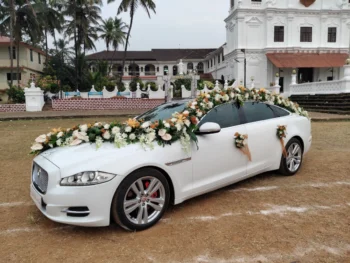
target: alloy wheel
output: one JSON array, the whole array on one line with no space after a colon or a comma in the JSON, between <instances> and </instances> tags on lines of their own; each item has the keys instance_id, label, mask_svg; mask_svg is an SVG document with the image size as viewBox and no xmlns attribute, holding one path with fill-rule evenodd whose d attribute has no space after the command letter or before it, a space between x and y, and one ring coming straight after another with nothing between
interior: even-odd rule
<instances>
[{"instance_id":1,"label":"alloy wheel","mask_svg":"<svg viewBox=\"0 0 350 263\"><path fill-rule=\"evenodd\" d=\"M299 144L297 143L293 143L289 146L288 151L288 152L286 160L288 170L293 173L297 171L299 168L301 163L302 157L302 150Z\"/></svg>"}]
</instances>

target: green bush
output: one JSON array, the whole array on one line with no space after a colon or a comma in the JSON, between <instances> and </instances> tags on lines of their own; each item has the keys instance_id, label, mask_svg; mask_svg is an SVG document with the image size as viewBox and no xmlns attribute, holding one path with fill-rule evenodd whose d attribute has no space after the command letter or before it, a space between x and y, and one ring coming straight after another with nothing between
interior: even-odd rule
<instances>
[{"instance_id":1,"label":"green bush","mask_svg":"<svg viewBox=\"0 0 350 263\"><path fill-rule=\"evenodd\" d=\"M204 85L206 85L209 90L212 90L215 86L216 85L209 81L204 81Z\"/></svg>"},{"instance_id":2,"label":"green bush","mask_svg":"<svg viewBox=\"0 0 350 263\"><path fill-rule=\"evenodd\" d=\"M144 84L140 78L134 78L130 83L130 91L135 92L137 89L137 83L141 84L140 85L140 89L143 90L144 86Z\"/></svg>"},{"instance_id":3,"label":"green bush","mask_svg":"<svg viewBox=\"0 0 350 263\"><path fill-rule=\"evenodd\" d=\"M199 90L203 90L205 85L204 86L204 81L200 79L200 80L197 81L197 89Z\"/></svg>"},{"instance_id":4,"label":"green bush","mask_svg":"<svg viewBox=\"0 0 350 263\"><path fill-rule=\"evenodd\" d=\"M190 91L191 89L191 83L192 83L191 79L177 79L175 82L175 89L180 89L182 85L184 85L186 89L186 90Z\"/></svg>"},{"instance_id":5,"label":"green bush","mask_svg":"<svg viewBox=\"0 0 350 263\"><path fill-rule=\"evenodd\" d=\"M69 85L66 84L62 86L62 91L65 92L69 92L73 90Z\"/></svg>"},{"instance_id":6,"label":"green bush","mask_svg":"<svg viewBox=\"0 0 350 263\"><path fill-rule=\"evenodd\" d=\"M158 87L155 82L147 82L146 85L147 88L149 84L150 85L150 89L153 91L157 91L158 89Z\"/></svg>"},{"instance_id":7,"label":"green bush","mask_svg":"<svg viewBox=\"0 0 350 263\"><path fill-rule=\"evenodd\" d=\"M17 103L20 104L25 103L25 97L24 90L19 87L15 86L11 86L6 92L8 96L8 100L13 103Z\"/></svg>"},{"instance_id":8,"label":"green bush","mask_svg":"<svg viewBox=\"0 0 350 263\"><path fill-rule=\"evenodd\" d=\"M124 92L126 90L125 85L123 82L121 82L117 84L117 88L119 92Z\"/></svg>"},{"instance_id":9,"label":"green bush","mask_svg":"<svg viewBox=\"0 0 350 263\"><path fill-rule=\"evenodd\" d=\"M49 86L49 90L50 92L55 94L59 92L59 88L58 84L55 83L51 83Z\"/></svg>"}]
</instances>

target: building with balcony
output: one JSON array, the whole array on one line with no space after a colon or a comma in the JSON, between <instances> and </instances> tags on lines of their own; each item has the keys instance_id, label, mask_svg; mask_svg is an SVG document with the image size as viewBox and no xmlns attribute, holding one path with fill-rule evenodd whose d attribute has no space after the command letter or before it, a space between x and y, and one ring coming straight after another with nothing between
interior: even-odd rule
<instances>
[{"instance_id":1,"label":"building with balcony","mask_svg":"<svg viewBox=\"0 0 350 263\"><path fill-rule=\"evenodd\" d=\"M35 79L37 76L42 74L46 57L45 52L39 49L25 43L20 42L19 52L18 54L14 45L12 52L13 58L13 84L17 86L17 79L21 87L27 87L28 81L33 78ZM8 37L0 36L0 96L1 100L6 100L6 96L4 91L9 88L9 82L11 78L11 71L10 48L10 40ZM20 71L17 77L17 58L19 58L19 65Z\"/></svg>"},{"instance_id":2,"label":"building with balcony","mask_svg":"<svg viewBox=\"0 0 350 263\"><path fill-rule=\"evenodd\" d=\"M127 54L124 72L122 69L122 63L124 52L122 51L103 51L87 56L91 71L97 71L98 61L108 61L109 67L109 75L112 76L122 75L123 71L123 82L130 82L135 76L139 77L144 81L156 81L159 85L163 83L163 76L174 76L178 74L178 65L181 59L184 64L184 69L185 73L196 69L199 74L204 74L207 70L206 66L204 62L207 55L216 50L214 49L153 49L150 51L128 51Z\"/></svg>"},{"instance_id":3,"label":"building with balcony","mask_svg":"<svg viewBox=\"0 0 350 263\"><path fill-rule=\"evenodd\" d=\"M297 75L297 83L302 83L323 81L338 80L344 76L342 68L348 55L349 47L350 17L350 5L348 0L249 0L230 0L230 8L229 15L225 20L226 26L227 43L224 47L225 60L227 65L225 75L244 81L244 58L246 58L247 65L246 82L250 82L251 77L255 78L255 86L262 87L270 86L277 72L280 76L280 85L283 89L288 87L291 82L291 76L294 69Z\"/></svg>"}]
</instances>

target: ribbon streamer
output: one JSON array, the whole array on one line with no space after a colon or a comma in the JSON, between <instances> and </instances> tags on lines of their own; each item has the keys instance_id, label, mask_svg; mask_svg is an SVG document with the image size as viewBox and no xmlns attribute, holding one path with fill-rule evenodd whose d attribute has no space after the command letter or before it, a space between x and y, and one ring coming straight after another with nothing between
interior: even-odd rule
<instances>
[{"instance_id":1,"label":"ribbon streamer","mask_svg":"<svg viewBox=\"0 0 350 263\"><path fill-rule=\"evenodd\" d=\"M246 145L242 148L240 148L241 152L247 156L249 161L252 161L252 159L250 151L248 145Z\"/></svg>"},{"instance_id":2,"label":"ribbon streamer","mask_svg":"<svg viewBox=\"0 0 350 263\"><path fill-rule=\"evenodd\" d=\"M287 158L287 153L286 149L284 145L284 141L283 138L280 138L280 142L282 147L282 153L285 158Z\"/></svg>"}]
</instances>

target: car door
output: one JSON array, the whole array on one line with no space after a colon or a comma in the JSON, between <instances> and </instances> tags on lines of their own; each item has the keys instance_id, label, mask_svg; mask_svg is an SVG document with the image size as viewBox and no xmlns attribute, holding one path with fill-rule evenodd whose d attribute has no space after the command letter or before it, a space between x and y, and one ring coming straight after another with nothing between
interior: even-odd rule
<instances>
[{"instance_id":1,"label":"car door","mask_svg":"<svg viewBox=\"0 0 350 263\"><path fill-rule=\"evenodd\" d=\"M220 125L221 129L219 133L203 135L197 135L198 139L198 144L199 150L195 146L192 153L193 169L193 192L196 194L203 193L223 186L231 183L246 175L247 157L240 152L234 145L234 134L237 132L244 134L246 133L245 125L241 124L238 108L234 103L227 103L219 106L210 111L200 122L199 127L207 122L214 122Z\"/></svg>"},{"instance_id":2,"label":"car door","mask_svg":"<svg viewBox=\"0 0 350 263\"><path fill-rule=\"evenodd\" d=\"M248 139L248 146L251 153L252 161L247 163L247 176L251 176L262 172L277 168L273 167L280 161L282 150L279 139L276 135L278 125L284 125L274 109L271 105L265 103L255 102L245 102L240 110L243 112L244 120L247 131Z\"/></svg>"}]
</instances>

